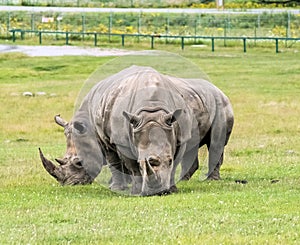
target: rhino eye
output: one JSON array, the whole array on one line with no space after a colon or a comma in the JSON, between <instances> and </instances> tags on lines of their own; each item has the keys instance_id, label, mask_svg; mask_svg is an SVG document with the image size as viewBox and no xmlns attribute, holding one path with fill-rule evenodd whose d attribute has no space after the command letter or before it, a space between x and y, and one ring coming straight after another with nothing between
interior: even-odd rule
<instances>
[{"instance_id":1,"label":"rhino eye","mask_svg":"<svg viewBox=\"0 0 300 245\"><path fill-rule=\"evenodd\" d=\"M123 111L123 116L125 116L125 118L129 121L133 128L137 128L141 123L142 119L141 117L130 113L125 111Z\"/></svg>"},{"instance_id":2,"label":"rhino eye","mask_svg":"<svg viewBox=\"0 0 300 245\"><path fill-rule=\"evenodd\" d=\"M182 110L181 109L177 109L175 112L171 113L168 114L164 116L164 122L169 126L173 126L171 125L175 122L182 112Z\"/></svg>"},{"instance_id":3,"label":"rhino eye","mask_svg":"<svg viewBox=\"0 0 300 245\"><path fill-rule=\"evenodd\" d=\"M83 167L83 165L82 161L81 161L78 159L76 159L73 163L74 166L79 169Z\"/></svg>"},{"instance_id":4,"label":"rhino eye","mask_svg":"<svg viewBox=\"0 0 300 245\"><path fill-rule=\"evenodd\" d=\"M167 115L164 119L165 124L171 127L172 125L175 121L176 119L172 116L174 115Z\"/></svg>"},{"instance_id":5,"label":"rhino eye","mask_svg":"<svg viewBox=\"0 0 300 245\"><path fill-rule=\"evenodd\" d=\"M169 126L171 127L172 125L172 118L167 118L169 119L165 120L165 123Z\"/></svg>"},{"instance_id":6,"label":"rhino eye","mask_svg":"<svg viewBox=\"0 0 300 245\"><path fill-rule=\"evenodd\" d=\"M84 124L79 122L74 122L74 128L79 131L80 134L82 134L86 132L86 128Z\"/></svg>"},{"instance_id":7,"label":"rhino eye","mask_svg":"<svg viewBox=\"0 0 300 245\"><path fill-rule=\"evenodd\" d=\"M133 128L137 128L140 124L141 126L141 120L136 121L138 120L133 120L129 122L132 124Z\"/></svg>"}]
</instances>

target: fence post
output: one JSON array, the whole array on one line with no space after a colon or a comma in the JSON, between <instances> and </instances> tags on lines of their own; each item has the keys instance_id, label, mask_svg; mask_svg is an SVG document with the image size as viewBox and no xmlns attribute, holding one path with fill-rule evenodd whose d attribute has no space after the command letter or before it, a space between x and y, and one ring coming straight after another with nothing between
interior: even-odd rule
<instances>
[{"instance_id":1,"label":"fence post","mask_svg":"<svg viewBox=\"0 0 300 245\"><path fill-rule=\"evenodd\" d=\"M110 12L109 19L109 24L108 22L109 28L108 27L109 36L109 42L111 42L111 38L112 26L112 12Z\"/></svg>"},{"instance_id":2,"label":"fence post","mask_svg":"<svg viewBox=\"0 0 300 245\"><path fill-rule=\"evenodd\" d=\"M166 19L165 27L166 35L168 36L169 34L169 29L170 25L169 14ZM168 38L167 36L165 41L166 45L168 42Z\"/></svg>"},{"instance_id":3,"label":"fence post","mask_svg":"<svg viewBox=\"0 0 300 245\"><path fill-rule=\"evenodd\" d=\"M82 39L84 42L85 35L84 35L86 27L85 29L85 14L83 14L82 17Z\"/></svg>"},{"instance_id":4,"label":"fence post","mask_svg":"<svg viewBox=\"0 0 300 245\"><path fill-rule=\"evenodd\" d=\"M10 12L8 12L7 19L6 27L7 29L7 38L9 36L10 24Z\"/></svg>"},{"instance_id":5,"label":"fence post","mask_svg":"<svg viewBox=\"0 0 300 245\"><path fill-rule=\"evenodd\" d=\"M287 19L286 34L286 38L288 38L290 37L290 11L288 11L287 15ZM287 47L287 39L285 41L285 47Z\"/></svg>"},{"instance_id":6,"label":"fence post","mask_svg":"<svg viewBox=\"0 0 300 245\"><path fill-rule=\"evenodd\" d=\"M94 33L94 46L97 46L97 33Z\"/></svg>"},{"instance_id":7,"label":"fence post","mask_svg":"<svg viewBox=\"0 0 300 245\"><path fill-rule=\"evenodd\" d=\"M34 31L35 29L35 25L34 27L35 23L35 15L33 14L31 14L31 30Z\"/></svg>"},{"instance_id":8,"label":"fence post","mask_svg":"<svg viewBox=\"0 0 300 245\"><path fill-rule=\"evenodd\" d=\"M125 40L124 42L125 35L123 34L121 35L122 39L122 47L124 47L124 44Z\"/></svg>"},{"instance_id":9,"label":"fence post","mask_svg":"<svg viewBox=\"0 0 300 245\"><path fill-rule=\"evenodd\" d=\"M12 30L12 39L14 43L16 41L15 30Z\"/></svg>"},{"instance_id":10,"label":"fence post","mask_svg":"<svg viewBox=\"0 0 300 245\"><path fill-rule=\"evenodd\" d=\"M154 49L154 36L151 36L151 49Z\"/></svg>"},{"instance_id":11,"label":"fence post","mask_svg":"<svg viewBox=\"0 0 300 245\"><path fill-rule=\"evenodd\" d=\"M198 21L197 17L194 21L194 37L195 35L194 43L196 43L197 29Z\"/></svg>"},{"instance_id":12,"label":"fence post","mask_svg":"<svg viewBox=\"0 0 300 245\"><path fill-rule=\"evenodd\" d=\"M141 19L141 11L140 11L138 16L137 25L138 35L139 33L138 38L138 43L140 40L141 26L141 22L142 24Z\"/></svg>"},{"instance_id":13,"label":"fence post","mask_svg":"<svg viewBox=\"0 0 300 245\"><path fill-rule=\"evenodd\" d=\"M69 34L70 33L66 32L66 45L70 44L69 43Z\"/></svg>"},{"instance_id":14,"label":"fence post","mask_svg":"<svg viewBox=\"0 0 300 245\"><path fill-rule=\"evenodd\" d=\"M43 32L39 31L39 44L42 44L42 33Z\"/></svg>"},{"instance_id":15,"label":"fence post","mask_svg":"<svg viewBox=\"0 0 300 245\"><path fill-rule=\"evenodd\" d=\"M276 46L276 53L279 53L278 46L278 38L275 38Z\"/></svg>"},{"instance_id":16,"label":"fence post","mask_svg":"<svg viewBox=\"0 0 300 245\"><path fill-rule=\"evenodd\" d=\"M254 42L255 47L256 45L256 39L257 35L256 24L254 27L254 39L255 37Z\"/></svg>"},{"instance_id":17,"label":"fence post","mask_svg":"<svg viewBox=\"0 0 300 245\"><path fill-rule=\"evenodd\" d=\"M226 47L226 43L227 29L227 19L225 19L224 22L224 47Z\"/></svg>"},{"instance_id":18,"label":"fence post","mask_svg":"<svg viewBox=\"0 0 300 245\"><path fill-rule=\"evenodd\" d=\"M214 52L214 38L211 38L212 46L212 52Z\"/></svg>"},{"instance_id":19,"label":"fence post","mask_svg":"<svg viewBox=\"0 0 300 245\"><path fill-rule=\"evenodd\" d=\"M260 15L258 15L257 22L257 26L259 34L260 36L261 34L261 20Z\"/></svg>"},{"instance_id":20,"label":"fence post","mask_svg":"<svg viewBox=\"0 0 300 245\"><path fill-rule=\"evenodd\" d=\"M184 37L181 37L181 49L184 50Z\"/></svg>"},{"instance_id":21,"label":"fence post","mask_svg":"<svg viewBox=\"0 0 300 245\"><path fill-rule=\"evenodd\" d=\"M246 52L246 38L243 38L243 44L244 50L243 48L245 54Z\"/></svg>"}]
</instances>

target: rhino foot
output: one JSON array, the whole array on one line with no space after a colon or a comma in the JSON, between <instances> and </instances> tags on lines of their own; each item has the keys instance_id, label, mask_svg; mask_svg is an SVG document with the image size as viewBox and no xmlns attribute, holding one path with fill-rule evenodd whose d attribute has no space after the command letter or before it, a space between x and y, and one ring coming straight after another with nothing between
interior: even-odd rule
<instances>
[{"instance_id":1,"label":"rhino foot","mask_svg":"<svg viewBox=\"0 0 300 245\"><path fill-rule=\"evenodd\" d=\"M187 173L187 174L181 177L180 176L180 181L186 181L190 180L191 177L190 174Z\"/></svg>"},{"instance_id":2,"label":"rhino foot","mask_svg":"<svg viewBox=\"0 0 300 245\"><path fill-rule=\"evenodd\" d=\"M141 196L163 196L168 195L173 193L169 190L171 189L167 190L163 190L158 192L143 192L142 191Z\"/></svg>"},{"instance_id":3,"label":"rhino foot","mask_svg":"<svg viewBox=\"0 0 300 245\"><path fill-rule=\"evenodd\" d=\"M221 164L217 164L217 165L213 171L208 175L207 179L210 180L218 180L222 179L220 177L220 168Z\"/></svg>"},{"instance_id":4,"label":"rhino foot","mask_svg":"<svg viewBox=\"0 0 300 245\"><path fill-rule=\"evenodd\" d=\"M178 191L178 187L177 189L176 185L172 185L174 186L171 186L169 190L171 194L172 193L177 193Z\"/></svg>"},{"instance_id":5,"label":"rhino foot","mask_svg":"<svg viewBox=\"0 0 300 245\"><path fill-rule=\"evenodd\" d=\"M139 186L133 185L131 189L131 194L134 195L140 195L141 193L141 186Z\"/></svg>"},{"instance_id":6,"label":"rhino foot","mask_svg":"<svg viewBox=\"0 0 300 245\"><path fill-rule=\"evenodd\" d=\"M128 186L116 184L112 183L109 188L110 188L111 191L123 191L128 189Z\"/></svg>"},{"instance_id":7,"label":"rhino foot","mask_svg":"<svg viewBox=\"0 0 300 245\"><path fill-rule=\"evenodd\" d=\"M215 170L214 172L210 174L207 178L207 180L221 180L221 178L219 172L215 173Z\"/></svg>"}]
</instances>

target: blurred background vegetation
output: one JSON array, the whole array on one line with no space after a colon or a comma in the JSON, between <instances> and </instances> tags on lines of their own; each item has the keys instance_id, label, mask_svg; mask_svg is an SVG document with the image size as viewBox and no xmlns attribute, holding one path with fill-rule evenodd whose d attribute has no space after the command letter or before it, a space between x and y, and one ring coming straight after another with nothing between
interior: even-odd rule
<instances>
[{"instance_id":1,"label":"blurred background vegetation","mask_svg":"<svg viewBox=\"0 0 300 245\"><path fill-rule=\"evenodd\" d=\"M130 7L135 8L146 8L150 7L157 8L188 8L192 7L199 8L216 8L216 0L0 0L0 5L11 5L34 6L52 6L75 7L113 7L126 8ZM274 7L294 7L299 6L300 3L299 0L237 0L226 0L225 2L227 8L251 8Z\"/></svg>"},{"instance_id":2,"label":"blurred background vegetation","mask_svg":"<svg viewBox=\"0 0 300 245\"><path fill-rule=\"evenodd\" d=\"M139 34L181 35L223 36L249 36L254 37L258 36L271 37L300 37L300 15L292 14L288 12L275 14L271 13L253 14L202 14L172 13L147 13L143 12L135 13L75 13L53 12L44 13L19 12L15 11L13 12L0 12L0 36L7 39L8 31L12 29L17 29L39 31L59 31L113 33L118 34L122 33Z\"/></svg>"},{"instance_id":3,"label":"blurred background vegetation","mask_svg":"<svg viewBox=\"0 0 300 245\"><path fill-rule=\"evenodd\" d=\"M216 8L217 5L215 0L117 0L110 1L104 0L0 0L0 5L46 6L83 7L109 7L106 12L65 12L58 10L49 10L49 12L34 12L29 9L28 11L0 11L0 40L12 40L12 34L10 30L18 29L37 32L40 31L48 31L71 32L81 33L86 32L104 34L131 34L181 36L190 36L255 37L267 37L296 38L300 37L300 14L290 11L291 7L299 7L300 0L255 0L251 1L241 0L225 0L225 9L233 9L230 13L221 10L214 13L208 13L202 12L196 13L176 12L178 13L166 12L147 12L142 10L150 7L155 8ZM285 8L284 12L271 11L259 12L248 12L243 10L261 8L278 8ZM113 12L109 9L115 7L124 8L129 7L140 8L139 12ZM70 39L77 40L93 38L92 36L70 35ZM56 35L51 34L43 36L43 41L48 39L54 41L60 38ZM38 38L36 33L26 34L26 39L31 38ZM294 40L288 45L295 45ZM113 40L109 35L109 43ZM137 41L142 41L139 37Z\"/></svg>"}]
</instances>

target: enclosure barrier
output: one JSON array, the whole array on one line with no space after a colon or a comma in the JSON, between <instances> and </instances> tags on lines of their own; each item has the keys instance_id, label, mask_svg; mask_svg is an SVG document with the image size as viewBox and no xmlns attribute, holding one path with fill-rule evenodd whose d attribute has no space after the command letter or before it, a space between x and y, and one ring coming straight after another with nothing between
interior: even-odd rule
<instances>
[{"instance_id":1,"label":"enclosure barrier","mask_svg":"<svg viewBox=\"0 0 300 245\"><path fill-rule=\"evenodd\" d=\"M123 48L125 45L125 37L139 37L150 38L151 49L154 49L154 43L155 39L165 38L166 39L181 39L181 49L184 50L185 44L185 39L194 39L195 41L201 39L211 39L211 51L214 52L215 50L215 40L239 40L243 41L243 51L246 52L247 50L247 40L266 40L275 41L275 47L276 53L279 53L279 41L295 41L299 42L300 38L274 37L246 37L212 36L195 36L163 35L137 34L120 34L108 33L86 32L75 32L53 31L39 31L16 29L10 30L12 34L12 41L15 42L16 40L16 34L19 33L22 40L24 39L25 33L33 33L39 36L39 44L42 44L42 35L44 34L65 35L65 44L69 46L70 35L77 35L82 36L87 35L87 36L91 35L94 36L94 46L97 46L97 42L98 36L117 36L121 38L121 43Z\"/></svg>"}]
</instances>

